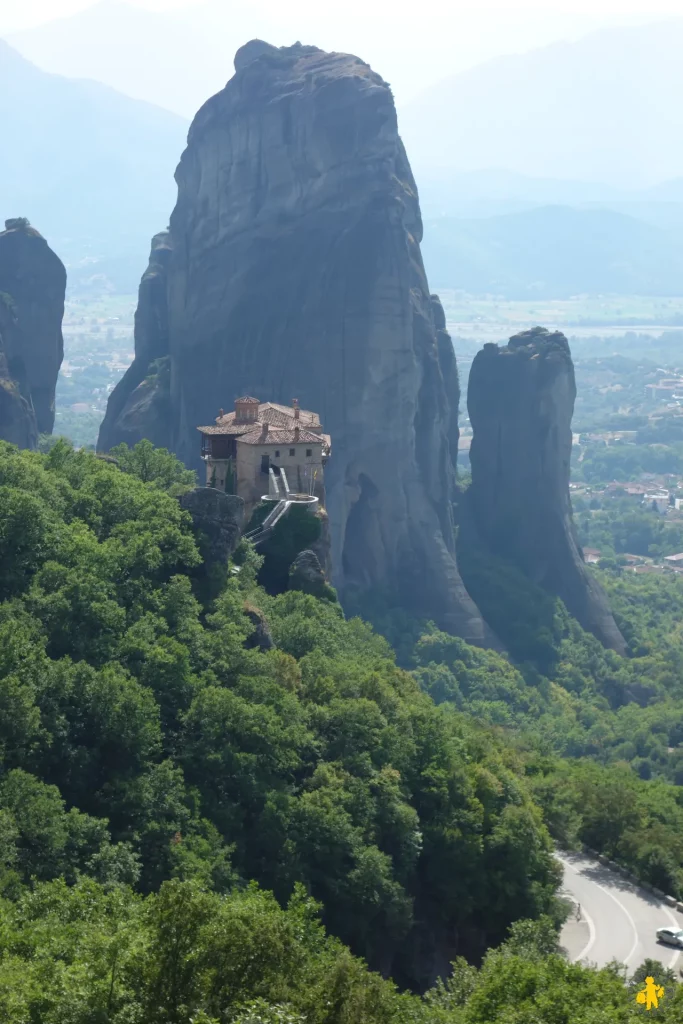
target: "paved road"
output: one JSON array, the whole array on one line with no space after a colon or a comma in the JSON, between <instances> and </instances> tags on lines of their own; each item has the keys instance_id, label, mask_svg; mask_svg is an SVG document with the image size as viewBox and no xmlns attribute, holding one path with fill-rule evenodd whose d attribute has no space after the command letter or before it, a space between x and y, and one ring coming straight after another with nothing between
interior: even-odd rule
<instances>
[{"instance_id":1,"label":"paved road","mask_svg":"<svg viewBox=\"0 0 683 1024\"><path fill-rule=\"evenodd\" d=\"M659 960L667 967L678 969L681 951L657 943L655 932L658 928L673 925L683 929L683 915L595 860L580 854L562 852L558 856L564 868L564 891L573 902L580 905L582 919L570 918L562 930L561 941L570 959L603 966L615 958L633 971L647 958Z\"/></svg>"}]
</instances>

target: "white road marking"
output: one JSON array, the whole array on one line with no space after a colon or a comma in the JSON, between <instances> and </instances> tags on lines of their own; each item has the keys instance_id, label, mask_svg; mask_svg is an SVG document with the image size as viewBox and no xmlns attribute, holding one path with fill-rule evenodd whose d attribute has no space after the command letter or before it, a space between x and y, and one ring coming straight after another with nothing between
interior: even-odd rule
<instances>
[{"instance_id":1,"label":"white road marking","mask_svg":"<svg viewBox=\"0 0 683 1024\"><path fill-rule=\"evenodd\" d=\"M587 956L594 944L596 939L596 930L593 920L583 907L581 911L582 916L585 917L589 930L589 938L586 945L579 955L573 958L573 962L577 962L584 959Z\"/></svg>"},{"instance_id":2,"label":"white road marking","mask_svg":"<svg viewBox=\"0 0 683 1024\"><path fill-rule=\"evenodd\" d=\"M634 936L634 941L628 956L624 959L623 963L627 965L635 953L639 943L638 931L634 920L630 913L620 900L612 893L597 882L595 882L596 887L599 889L614 901L624 913L632 927Z\"/></svg>"},{"instance_id":3,"label":"white road marking","mask_svg":"<svg viewBox=\"0 0 683 1024\"><path fill-rule=\"evenodd\" d=\"M596 940L596 931L594 923L590 915L586 912L585 908L581 908L580 913L585 917L589 930L589 938L587 944L578 956L573 959L573 962L577 962L583 959L590 951ZM556 855L559 862L567 869L577 875L578 873L575 868L567 861Z\"/></svg>"}]
</instances>

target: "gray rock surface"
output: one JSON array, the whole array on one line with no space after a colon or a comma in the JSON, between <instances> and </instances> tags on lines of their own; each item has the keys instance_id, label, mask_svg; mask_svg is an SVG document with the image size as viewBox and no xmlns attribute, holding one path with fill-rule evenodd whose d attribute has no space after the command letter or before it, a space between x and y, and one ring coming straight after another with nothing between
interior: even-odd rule
<instances>
[{"instance_id":1,"label":"gray rock surface","mask_svg":"<svg viewBox=\"0 0 683 1024\"><path fill-rule=\"evenodd\" d=\"M156 294L141 288L134 370L116 389L99 439L101 448L147 436L175 451L190 466L198 467L198 425L209 422L242 392L286 404L298 396L302 406L318 411L334 446L325 483L335 584L341 592L376 587L391 590L407 608L476 643L494 642L457 573L451 506L454 480L449 440L457 429L446 386L453 394L453 367L448 368L444 325L437 326L419 247L422 229L416 186L399 136L391 88L359 58L300 45L278 49L256 40L237 51L235 77L196 114L177 173L178 201L171 218L166 287L167 313L157 306ZM149 357L140 324L164 324L168 316L168 337L160 329L158 355L170 355L170 415L156 415L153 402L136 408L135 391L146 377Z\"/></svg>"},{"instance_id":2,"label":"gray rock surface","mask_svg":"<svg viewBox=\"0 0 683 1024\"><path fill-rule=\"evenodd\" d=\"M506 347L488 343L474 358L469 378L468 409L473 431L470 455L472 482L467 494L471 522L480 541L495 555L508 559L544 589L562 599L570 613L605 645L623 654L626 646L612 615L605 594L586 569L573 520L569 489L570 460L572 443L571 424L576 393L574 370L568 342L562 333L535 328L512 337Z\"/></svg>"},{"instance_id":3,"label":"gray rock surface","mask_svg":"<svg viewBox=\"0 0 683 1024\"><path fill-rule=\"evenodd\" d=\"M15 378L10 371L10 359L7 353L15 353L21 350L17 320L13 308L6 295L0 294L0 438L22 448L36 449L38 442L38 432L34 410L31 402L26 379L26 371L23 361L14 357L12 364Z\"/></svg>"},{"instance_id":4,"label":"gray rock surface","mask_svg":"<svg viewBox=\"0 0 683 1024\"><path fill-rule=\"evenodd\" d=\"M179 498L181 507L190 513L195 527L200 534L199 541L200 552L206 564L217 563L224 566L240 542L244 511L244 502L240 497L207 487L198 487Z\"/></svg>"},{"instance_id":5,"label":"gray rock surface","mask_svg":"<svg viewBox=\"0 0 683 1024\"><path fill-rule=\"evenodd\" d=\"M326 580L330 580L332 573L331 550L331 542L329 522L329 518L325 509L318 505L315 514L321 525L320 535L317 540L310 545L310 550L314 552L317 557Z\"/></svg>"},{"instance_id":6,"label":"gray rock surface","mask_svg":"<svg viewBox=\"0 0 683 1024\"><path fill-rule=\"evenodd\" d=\"M253 649L257 648L263 651L271 650L276 646L271 633L269 624L265 616L261 610L252 606L245 606L245 614L254 627L254 629L243 645L248 649Z\"/></svg>"},{"instance_id":7,"label":"gray rock surface","mask_svg":"<svg viewBox=\"0 0 683 1024\"><path fill-rule=\"evenodd\" d=\"M161 232L153 238L148 266L141 280L135 317L135 359L114 389L108 402L106 414L99 432L98 450L106 451L117 444L124 442L132 446L144 437L161 446L166 446L171 432L170 381L170 362L168 340L167 270L171 254L171 239L168 232Z\"/></svg>"},{"instance_id":8,"label":"gray rock surface","mask_svg":"<svg viewBox=\"0 0 683 1024\"><path fill-rule=\"evenodd\" d=\"M62 263L41 235L22 218L5 221L6 227L0 234L0 376L3 393L0 397L0 437L24 447L35 448L39 433L51 433L54 425L56 383L63 356L62 324L66 284L66 272Z\"/></svg>"},{"instance_id":9,"label":"gray rock surface","mask_svg":"<svg viewBox=\"0 0 683 1024\"><path fill-rule=\"evenodd\" d=\"M298 554L291 566L289 572L289 590L299 590L317 597L321 597L325 594L327 586L324 573L319 560L315 552L309 549L305 549Z\"/></svg>"}]
</instances>

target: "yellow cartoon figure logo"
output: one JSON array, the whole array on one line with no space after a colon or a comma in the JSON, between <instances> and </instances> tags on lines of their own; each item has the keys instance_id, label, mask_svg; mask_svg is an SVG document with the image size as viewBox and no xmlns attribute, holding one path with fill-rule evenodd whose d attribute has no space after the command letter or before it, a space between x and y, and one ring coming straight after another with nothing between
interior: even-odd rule
<instances>
[{"instance_id":1,"label":"yellow cartoon figure logo","mask_svg":"<svg viewBox=\"0 0 683 1024\"><path fill-rule=\"evenodd\" d=\"M664 996L664 988L656 984L652 976L645 977L645 987L637 993L636 998L637 1003L645 1006L645 1010L650 1010L659 1006L659 1002Z\"/></svg>"}]
</instances>

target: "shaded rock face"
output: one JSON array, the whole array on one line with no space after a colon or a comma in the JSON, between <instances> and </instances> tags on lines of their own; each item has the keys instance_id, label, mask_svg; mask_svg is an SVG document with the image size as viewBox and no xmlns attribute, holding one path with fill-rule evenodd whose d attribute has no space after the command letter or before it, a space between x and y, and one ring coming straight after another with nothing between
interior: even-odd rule
<instances>
[{"instance_id":1,"label":"shaded rock face","mask_svg":"<svg viewBox=\"0 0 683 1024\"><path fill-rule=\"evenodd\" d=\"M573 521L569 490L571 426L576 390L573 365L568 343L563 334L538 328L513 336L506 347L488 343L475 357L469 376L468 409L473 431L470 455L472 482L467 494L469 521L483 545L494 554L512 562L534 582L563 600L570 613L605 645L623 654L626 645L615 623L605 595L586 570Z\"/></svg>"},{"instance_id":2,"label":"shaded rock face","mask_svg":"<svg viewBox=\"0 0 683 1024\"><path fill-rule=\"evenodd\" d=\"M265 616L261 610L252 606L249 606L244 609L247 617L254 627L253 631L247 638L244 644L246 649L259 649L263 651L271 650L276 646L271 633L269 624Z\"/></svg>"},{"instance_id":3,"label":"shaded rock face","mask_svg":"<svg viewBox=\"0 0 683 1024\"><path fill-rule=\"evenodd\" d=\"M36 449L38 442L38 432L35 414L28 390L26 368L22 358L17 358L16 353L21 351L21 341L13 305L6 294L0 293L0 438L22 448ZM9 370L12 364L13 373Z\"/></svg>"},{"instance_id":4,"label":"shaded rock face","mask_svg":"<svg viewBox=\"0 0 683 1024\"><path fill-rule=\"evenodd\" d=\"M309 549L316 555L326 580L330 580L332 573L331 550L331 543L329 522L329 518L325 509L318 506L315 513L317 519L319 520L321 528L319 538L311 544Z\"/></svg>"},{"instance_id":5,"label":"shaded rock face","mask_svg":"<svg viewBox=\"0 0 683 1024\"><path fill-rule=\"evenodd\" d=\"M0 397L0 437L27 448L36 448L39 433L51 433L54 425L56 383L63 356L62 324L66 284L66 270L43 237L24 219L6 220L6 230L0 233L0 379L3 393Z\"/></svg>"},{"instance_id":6,"label":"shaded rock face","mask_svg":"<svg viewBox=\"0 0 683 1024\"><path fill-rule=\"evenodd\" d=\"M98 450L106 451L118 443L125 442L132 446L144 437L161 446L167 446L171 434L170 367L168 332L167 270L171 254L171 240L168 232L161 232L153 238L148 266L141 280L135 317L135 359L114 389L108 402L106 414L99 432Z\"/></svg>"},{"instance_id":7,"label":"shaded rock face","mask_svg":"<svg viewBox=\"0 0 683 1024\"><path fill-rule=\"evenodd\" d=\"M314 551L307 549L300 552L290 567L289 576L289 590L299 590L317 597L321 597L326 593L327 587L325 576L319 560Z\"/></svg>"},{"instance_id":8,"label":"shaded rock face","mask_svg":"<svg viewBox=\"0 0 683 1024\"><path fill-rule=\"evenodd\" d=\"M179 498L180 506L190 513L195 527L199 534L199 546L202 557L207 565L216 564L225 566L240 542L244 511L244 502L240 497L226 494L213 488L198 487Z\"/></svg>"},{"instance_id":9,"label":"shaded rock face","mask_svg":"<svg viewBox=\"0 0 683 1024\"><path fill-rule=\"evenodd\" d=\"M455 481L448 439L457 434L456 377L440 305L430 295L419 249L422 229L416 186L399 135L390 87L359 58L300 45L278 49L255 39L237 52L235 77L196 114L177 173L178 201L171 218L166 272L167 352L170 358L170 417L157 416L153 401L141 409L134 394L147 373L148 353L137 329L135 370L115 390L100 438L101 448L147 436L173 449L188 466L198 466L199 443L196 425L209 422L241 392L286 404L298 396L302 406L318 411L334 446L325 479L335 584L341 591L372 587L391 589L409 609L478 644L492 639L460 579L455 560L451 502ZM138 323L164 320L150 291L141 289Z\"/></svg>"}]
</instances>

